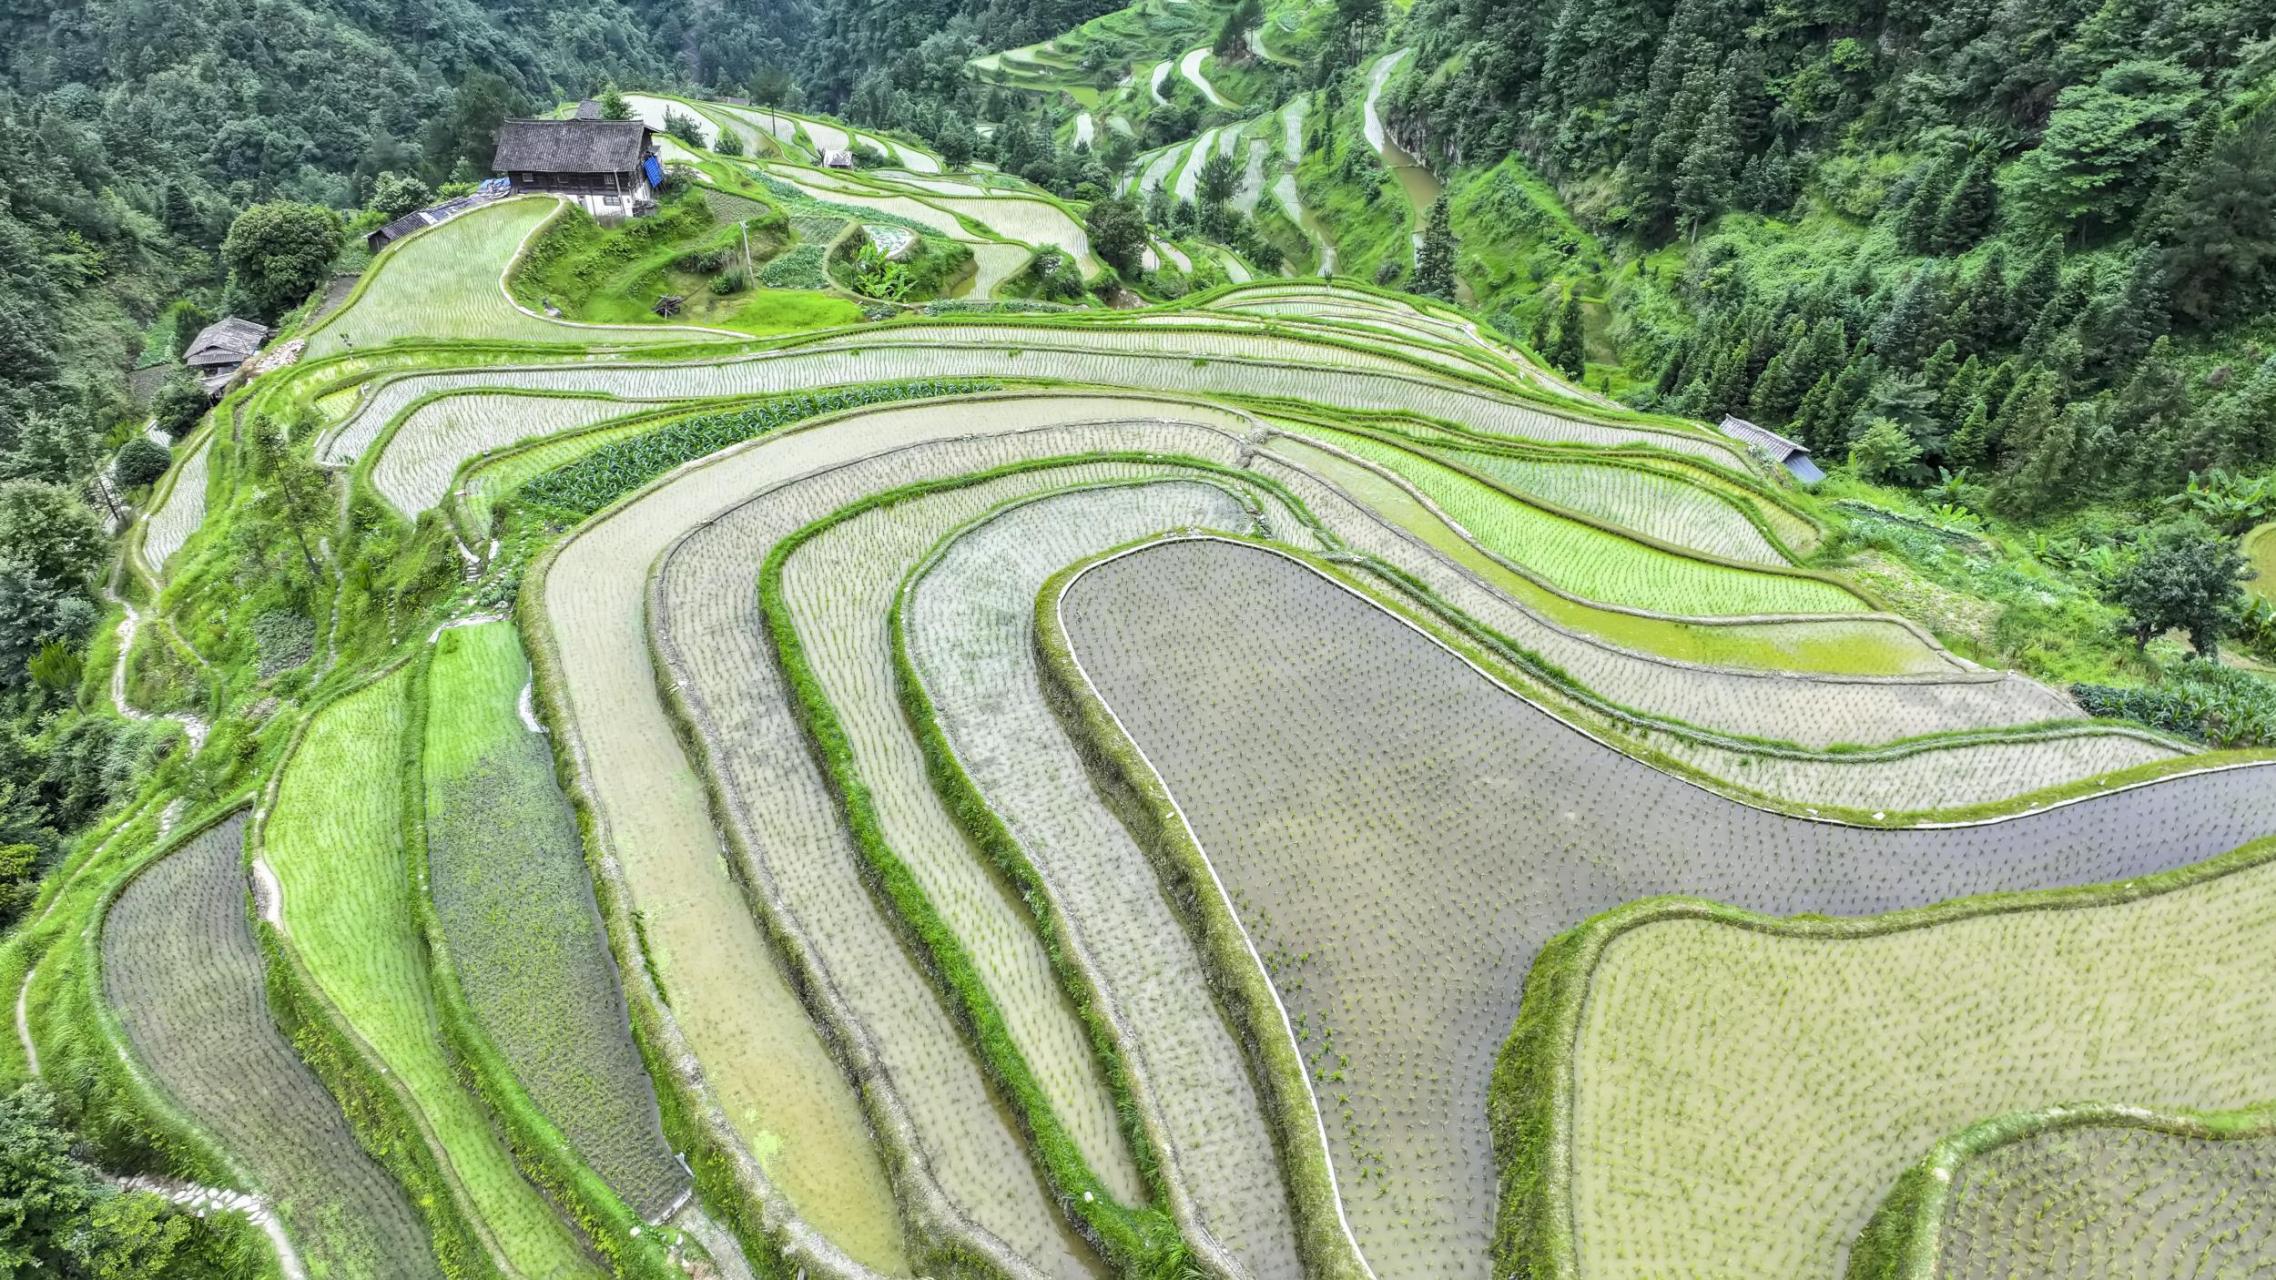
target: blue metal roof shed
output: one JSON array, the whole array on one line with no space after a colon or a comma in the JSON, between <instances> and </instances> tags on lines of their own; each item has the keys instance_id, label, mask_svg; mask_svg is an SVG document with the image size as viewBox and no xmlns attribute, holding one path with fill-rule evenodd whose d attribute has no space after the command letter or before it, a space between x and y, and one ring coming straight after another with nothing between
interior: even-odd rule
<instances>
[{"instance_id":1,"label":"blue metal roof shed","mask_svg":"<svg viewBox=\"0 0 2276 1280\"><path fill-rule=\"evenodd\" d=\"M1808 447L1738 417L1726 414L1719 426L1725 435L1747 445L1773 462L1783 466L1804 485L1817 484L1825 478L1824 472L1815 464Z\"/></svg>"}]
</instances>

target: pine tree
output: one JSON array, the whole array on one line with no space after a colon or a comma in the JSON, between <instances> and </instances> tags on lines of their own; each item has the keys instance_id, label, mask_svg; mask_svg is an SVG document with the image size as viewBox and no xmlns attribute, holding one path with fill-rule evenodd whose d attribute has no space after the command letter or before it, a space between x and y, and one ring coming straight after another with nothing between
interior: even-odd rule
<instances>
[{"instance_id":1,"label":"pine tree","mask_svg":"<svg viewBox=\"0 0 2276 1280\"><path fill-rule=\"evenodd\" d=\"M1581 300L1577 289L1567 287L1553 361L1556 367L1569 377L1577 381L1586 377L1586 347L1584 321Z\"/></svg>"},{"instance_id":2,"label":"pine tree","mask_svg":"<svg viewBox=\"0 0 2276 1280\"><path fill-rule=\"evenodd\" d=\"M1956 437L1969 407L1978 396L1984 375L1978 356L1970 355L1953 373L1939 389L1935 412L1939 422L1947 433Z\"/></svg>"},{"instance_id":3,"label":"pine tree","mask_svg":"<svg viewBox=\"0 0 2276 1280\"><path fill-rule=\"evenodd\" d=\"M1441 193L1429 207L1424 234L1416 255L1416 267L1411 287L1414 293L1451 302L1455 295L1455 245L1451 229L1448 197Z\"/></svg>"},{"instance_id":4,"label":"pine tree","mask_svg":"<svg viewBox=\"0 0 2276 1280\"><path fill-rule=\"evenodd\" d=\"M2011 476L1998 490L1998 501L2017 514L2028 515L2044 512L2077 495L2072 492L2072 481L2076 465L2082 417L2091 413L2088 405L2078 402L2059 415L2050 413L2046 422L2033 421L2027 424L2033 431L2028 440L2017 441L2018 460Z\"/></svg>"},{"instance_id":5,"label":"pine tree","mask_svg":"<svg viewBox=\"0 0 2276 1280\"><path fill-rule=\"evenodd\" d=\"M1732 91L1727 84L1715 94L1692 135L1689 150L1678 170L1675 198L1676 208L1691 235L1696 236L1701 226L1732 205L1736 190L1736 179L1742 160L1734 121Z\"/></svg>"},{"instance_id":6,"label":"pine tree","mask_svg":"<svg viewBox=\"0 0 2276 1280\"><path fill-rule=\"evenodd\" d=\"M1831 370L1819 377L1802 399L1793 417L1787 424L1791 431L1817 452L1831 453L1834 435L1829 421L1837 374Z\"/></svg>"},{"instance_id":7,"label":"pine tree","mask_svg":"<svg viewBox=\"0 0 2276 1280\"><path fill-rule=\"evenodd\" d=\"M1939 342L1950 305L1940 270L1932 268L1918 271L1901 289L1894 303L1875 325L1871 337L1873 349L1892 365L1901 368L1914 368Z\"/></svg>"},{"instance_id":8,"label":"pine tree","mask_svg":"<svg viewBox=\"0 0 2276 1280\"><path fill-rule=\"evenodd\" d=\"M1992 456L1993 446L1990 410L1984 397L1979 395L1972 400L1965 415L1953 431L1948 451L1951 460L1962 469L1980 470L1987 466Z\"/></svg>"},{"instance_id":9,"label":"pine tree","mask_svg":"<svg viewBox=\"0 0 2276 1280\"><path fill-rule=\"evenodd\" d=\"M1956 345L1952 340L1946 340L1932 352L1920 367L1920 381L1922 386L1940 397L1954 376L1959 365Z\"/></svg>"},{"instance_id":10,"label":"pine tree","mask_svg":"<svg viewBox=\"0 0 2276 1280\"><path fill-rule=\"evenodd\" d=\"M1939 215L1947 193L1953 186L1952 164L1948 157L1941 157L1930 164L1915 183L1909 197L1900 212L1896 227L1897 242L1906 252L1929 253L1939 224Z\"/></svg>"},{"instance_id":11,"label":"pine tree","mask_svg":"<svg viewBox=\"0 0 2276 1280\"><path fill-rule=\"evenodd\" d=\"M1929 239L1934 251L1943 254L1959 253L1978 241L1991 229L1996 210L1996 192L1993 157L1988 149L1976 153L1940 203Z\"/></svg>"},{"instance_id":12,"label":"pine tree","mask_svg":"<svg viewBox=\"0 0 2276 1280\"><path fill-rule=\"evenodd\" d=\"M2005 327L2009 293L2004 246L1995 244L1988 253L1967 286L1962 314L1955 318L1955 325L1965 332L1965 348L1972 353L1989 352L2002 344L2006 336Z\"/></svg>"},{"instance_id":13,"label":"pine tree","mask_svg":"<svg viewBox=\"0 0 2276 1280\"><path fill-rule=\"evenodd\" d=\"M2015 281L2003 312L2001 328L2012 334L2030 325L2054 297L2062 281L2062 250L2059 241L2049 240Z\"/></svg>"}]
</instances>

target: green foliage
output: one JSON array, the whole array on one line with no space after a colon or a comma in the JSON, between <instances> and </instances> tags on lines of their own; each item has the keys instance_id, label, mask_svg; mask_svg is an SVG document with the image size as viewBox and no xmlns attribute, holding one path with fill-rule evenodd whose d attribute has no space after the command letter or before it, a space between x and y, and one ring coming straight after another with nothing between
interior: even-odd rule
<instances>
[{"instance_id":1,"label":"green foliage","mask_svg":"<svg viewBox=\"0 0 2276 1280\"><path fill-rule=\"evenodd\" d=\"M386 221L393 221L427 205L434 197L430 186L413 175L389 170L378 175L366 206L379 213Z\"/></svg>"},{"instance_id":2,"label":"green foliage","mask_svg":"<svg viewBox=\"0 0 2276 1280\"><path fill-rule=\"evenodd\" d=\"M664 118L664 133L693 148L702 149L704 145L704 131L702 123L694 116L675 107L667 107Z\"/></svg>"},{"instance_id":3,"label":"green foliage","mask_svg":"<svg viewBox=\"0 0 2276 1280\"><path fill-rule=\"evenodd\" d=\"M237 216L221 246L221 258L230 271L234 289L261 317L273 319L292 309L324 282L344 237L338 216L324 207L286 202L273 202L253 206Z\"/></svg>"},{"instance_id":4,"label":"green foliage","mask_svg":"<svg viewBox=\"0 0 2276 1280\"><path fill-rule=\"evenodd\" d=\"M619 88L612 82L603 88L598 100L600 105L602 119L613 121L624 121L636 118L636 114Z\"/></svg>"},{"instance_id":5,"label":"green foliage","mask_svg":"<svg viewBox=\"0 0 2276 1280\"><path fill-rule=\"evenodd\" d=\"M198 379L185 370L169 376L154 395L150 408L155 426L178 442L191 431L209 407L210 401Z\"/></svg>"},{"instance_id":6,"label":"green foliage","mask_svg":"<svg viewBox=\"0 0 2276 1280\"><path fill-rule=\"evenodd\" d=\"M1586 376L1585 322L1578 291L1568 287L1560 317L1556 341L1551 354L1551 363L1569 378L1578 380Z\"/></svg>"},{"instance_id":7,"label":"green foliage","mask_svg":"<svg viewBox=\"0 0 2276 1280\"><path fill-rule=\"evenodd\" d=\"M825 266L825 248L811 243L797 245L777 256L762 267L757 275L759 283L770 288L793 289L820 289L828 287L829 281Z\"/></svg>"},{"instance_id":8,"label":"green foliage","mask_svg":"<svg viewBox=\"0 0 2276 1280\"><path fill-rule=\"evenodd\" d=\"M2002 178L2010 204L2023 216L2047 228L2066 231L2082 223L2120 224L2144 199L2157 161L2178 138L2202 95L2198 75L2169 62L2145 60L2120 63L2089 84L2074 84L2061 92L2037 148L2026 154Z\"/></svg>"},{"instance_id":9,"label":"green foliage","mask_svg":"<svg viewBox=\"0 0 2276 1280\"><path fill-rule=\"evenodd\" d=\"M610 444L526 483L519 492L522 500L580 516L591 514L681 463L815 416L897 400L966 394L995 388L993 383L956 380L860 387L772 399L742 410L690 417L641 435Z\"/></svg>"},{"instance_id":10,"label":"green foliage","mask_svg":"<svg viewBox=\"0 0 2276 1280\"><path fill-rule=\"evenodd\" d=\"M1449 198L1441 193L1428 208L1422 242L1417 251L1415 273L1410 285L1411 292L1447 302L1454 301L1454 268L1456 248L1452 234Z\"/></svg>"},{"instance_id":11,"label":"green foliage","mask_svg":"<svg viewBox=\"0 0 2276 1280\"><path fill-rule=\"evenodd\" d=\"M1143 255L1147 245L1146 219L1134 202L1124 197L1095 200L1085 213L1085 228L1093 255L1125 276L1135 276L1141 270Z\"/></svg>"},{"instance_id":12,"label":"green foliage","mask_svg":"<svg viewBox=\"0 0 2276 1280\"><path fill-rule=\"evenodd\" d=\"M63 486L31 480L0 481L0 560L18 563L38 581L60 591L79 590L93 583L109 546L100 519L75 493Z\"/></svg>"},{"instance_id":13,"label":"green foliage","mask_svg":"<svg viewBox=\"0 0 2276 1280\"><path fill-rule=\"evenodd\" d=\"M2219 641L2236 623L2244 602L2242 582L2248 565L2233 538L2222 537L2198 520L2183 518L2162 523L2149 532L2109 585L2110 599L2127 611L2137 646L2146 646L2150 639L2169 630L2185 629L2198 652L2209 660L2217 655Z\"/></svg>"},{"instance_id":14,"label":"green foliage","mask_svg":"<svg viewBox=\"0 0 2276 1280\"><path fill-rule=\"evenodd\" d=\"M2078 684L2071 687L2072 695L2089 714L2137 721L2156 729L2219 747L2252 747L2276 745L2276 682L2208 661L2194 660L2183 662L2165 673L2158 686L2144 688Z\"/></svg>"},{"instance_id":15,"label":"green foliage","mask_svg":"<svg viewBox=\"0 0 2276 1280\"><path fill-rule=\"evenodd\" d=\"M171 450L139 434L129 439L120 449L114 460L112 474L119 486L128 489L138 488L152 483L165 474L171 462Z\"/></svg>"},{"instance_id":16,"label":"green foliage","mask_svg":"<svg viewBox=\"0 0 2276 1280\"><path fill-rule=\"evenodd\" d=\"M0 1100L0 1275L61 1277L67 1280L188 1280L244 1274L243 1267L261 1265L226 1227L202 1223L152 1193L121 1193L73 1154L74 1136L62 1121L55 1098L42 1086L28 1083Z\"/></svg>"},{"instance_id":17,"label":"green foliage","mask_svg":"<svg viewBox=\"0 0 2276 1280\"><path fill-rule=\"evenodd\" d=\"M1919 446L1902 426L1889 418L1876 418L1852 444L1848 459L1850 468L1860 478L1872 483L1900 483L1914 478L1921 452Z\"/></svg>"}]
</instances>

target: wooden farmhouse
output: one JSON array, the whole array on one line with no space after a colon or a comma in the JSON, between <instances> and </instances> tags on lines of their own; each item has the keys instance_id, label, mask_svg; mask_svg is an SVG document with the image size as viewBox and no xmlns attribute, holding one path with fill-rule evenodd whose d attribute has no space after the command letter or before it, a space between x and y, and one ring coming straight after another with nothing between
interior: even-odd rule
<instances>
[{"instance_id":1,"label":"wooden farmhouse","mask_svg":"<svg viewBox=\"0 0 2276 1280\"><path fill-rule=\"evenodd\" d=\"M251 320L232 316L222 318L199 332L184 352L183 363L196 372L209 396L219 396L243 364L259 351L272 332L269 328Z\"/></svg>"},{"instance_id":2,"label":"wooden farmhouse","mask_svg":"<svg viewBox=\"0 0 2276 1280\"><path fill-rule=\"evenodd\" d=\"M553 193L575 200L600 221L611 221L652 212L663 174L654 149L654 131L642 122L577 118L562 120L510 120L500 126L492 168L517 192Z\"/></svg>"}]
</instances>

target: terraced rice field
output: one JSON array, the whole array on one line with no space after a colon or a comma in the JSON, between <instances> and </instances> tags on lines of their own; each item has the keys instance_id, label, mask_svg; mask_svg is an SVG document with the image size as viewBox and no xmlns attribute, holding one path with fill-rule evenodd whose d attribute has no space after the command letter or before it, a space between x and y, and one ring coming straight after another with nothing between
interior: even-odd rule
<instances>
[{"instance_id":1,"label":"terraced rice field","mask_svg":"<svg viewBox=\"0 0 2276 1280\"><path fill-rule=\"evenodd\" d=\"M2129 1098L2156 1110L2214 1106L2231 1099L2276 1097L2276 1067L2262 1051L2276 1014L2263 997L2276 949L2275 878L2262 853L2257 863L2193 884L2096 906L2055 900L2045 909L1953 914L1954 919L1756 928L1709 918L1642 920L1602 945L1583 978L1588 995L1573 1049L1570 1197L1580 1275L1663 1275L1721 1257L1753 1257L1785 1274L1834 1271L1889 1179L1934 1140L1975 1118L2046 1105L2048 1099ZM2168 1242L2154 1237L2127 1244L2151 1256L2112 1275L2152 1272ZM1736 1138L1751 1131L1791 1135L1773 1147ZM2175 1046L2186 1046L2188 1070L2175 1073ZM1800 1204L1810 1213L1766 1212L1767 1207ZM1770 1036L1786 1050L1761 1053Z\"/></svg>"},{"instance_id":2,"label":"terraced rice field","mask_svg":"<svg viewBox=\"0 0 2276 1280\"><path fill-rule=\"evenodd\" d=\"M249 412L314 403L327 426L307 448L380 496L330 533L333 552L418 545L427 596L386 596L391 646L350 634L268 706L292 741L249 825L280 959L316 1021L410 1121L386 1154L421 1196L341 1146L347 1124L266 1017L235 819L182 845L124 888L102 934L104 989L136 1066L203 1129L329 1275L429 1274L419 1199L514 1277L597 1276L630 1219L650 1249L710 1251L724 1275L1025 1280L1832 1275L1899 1229L1934 1232L1936 1275L2088 1278L2209 1271L2261 1252L2265 1144L2194 1118L2269 1101L2270 871L2276 797L2265 752L2210 756L2144 728L2089 720L2059 690L1964 660L1848 584L1841 514L1697 426L1576 400L1463 310L1381 292L1290 281L1237 285L1141 312L922 316L655 357L509 307L499 278L549 204L509 201L392 249L335 338L434 344L263 379ZM941 177L906 155L906 173L765 166L774 199L818 237L861 217L902 217L973 245L988 289L1046 245L1088 258L1078 218L997 178ZM1187 187L1212 146L1243 163L1243 194L1291 201L1302 100L1142 159L1132 185ZM154 566L249 486L193 450L143 536ZM2098 1099L2161 1124L2020 1124L1955 1151L1984 1122ZM707 119L832 147L848 132L827 122L707 105ZM411 520L441 506L466 545L464 582L447 543ZM375 602L413 572L399 558L354 583ZM1008 77L1057 65L1041 48L996 63ZM409 252L456 229L450 262Z\"/></svg>"},{"instance_id":3,"label":"terraced rice field","mask_svg":"<svg viewBox=\"0 0 2276 1280\"><path fill-rule=\"evenodd\" d=\"M1533 953L1571 923L1651 893L1686 891L1767 911L1860 914L1998 888L2094 882L2174 867L2223 852L2276 823L2276 796L2259 770L2200 775L1985 826L1889 832L1792 818L1716 799L1562 726L1454 652L1334 578L1275 553L1217 541L1178 541L1111 559L1073 579L1057 607L1079 683L1094 691L1166 786L1272 974L1316 1083L1353 1228L1378 1272L1482 1275L1495 1205L1486 1089ZM1664 1100L1702 1041L1672 1039L1658 1086L1629 1071L1607 1098L1605 1123L1626 1125L1601 1140L1609 1178L1644 1204L1677 1184L1639 1186L1632 1152L1671 1153L1635 1115L1644 1095ZM1805 1070L1816 1056L1763 1055L1752 1047L1792 1034L1793 1006L1764 1000L1753 1036L1725 1041L1731 1053ZM1695 1213L1702 1222L1742 1206L1796 1203L1760 1185ZM1667 1024L1641 1009L1607 1022L1658 1044ZM1752 1255L1726 1252L1654 1256L1643 1270L1663 1275L1701 1257ZM1855 1150L1856 1132L1831 1118L1818 1130L1832 1151ZM1855 1232L1858 1220L1756 1214ZM1722 1106L1682 1112L1696 1126L1723 1123ZM1717 1151L1701 1134L1686 1137L1685 1154ZM1754 1095L1770 1102L1793 1095L1792 1082ZM1899 1153L1907 1160L1941 1133L1933 1130ZM1773 1164L1790 1146L1757 1144Z\"/></svg>"},{"instance_id":4,"label":"terraced rice field","mask_svg":"<svg viewBox=\"0 0 2276 1280\"><path fill-rule=\"evenodd\" d=\"M403 339L467 339L548 344L631 344L698 341L726 336L683 326L589 325L556 320L522 309L508 296L501 278L508 263L530 237L564 206L548 197L519 197L478 208L391 246L373 265L358 293L308 338L306 359L354 349L367 349Z\"/></svg>"},{"instance_id":5,"label":"terraced rice field","mask_svg":"<svg viewBox=\"0 0 2276 1280\"><path fill-rule=\"evenodd\" d=\"M1991 1121L1978 1129L1999 1131L1990 1150L1956 1152L1951 1164L1936 1167L1950 1179L1934 1221L1923 1220L1910 1241L1934 1259L1928 1274L1948 1280L2067 1280L2253 1273L2276 1254L2276 1138L2264 1113L2169 1117L2137 1106L2063 1109L2051 1117L2030 1116L2011 1126Z\"/></svg>"},{"instance_id":6,"label":"terraced rice field","mask_svg":"<svg viewBox=\"0 0 2276 1280\"><path fill-rule=\"evenodd\" d=\"M707 149L715 148L720 128L702 112L688 105L676 101L639 94L624 94L624 100L637 117L660 135L666 134L666 123L668 116L675 114L689 118L696 123L700 145Z\"/></svg>"},{"instance_id":7,"label":"terraced rice field","mask_svg":"<svg viewBox=\"0 0 2276 1280\"><path fill-rule=\"evenodd\" d=\"M2246 535L2243 544L2246 556L2256 576L2248 584L2248 590L2263 599L2276 601L2276 522L2256 528Z\"/></svg>"},{"instance_id":8,"label":"terraced rice field","mask_svg":"<svg viewBox=\"0 0 2276 1280\"><path fill-rule=\"evenodd\" d=\"M248 879L242 864L245 815L240 812L197 833L134 879L113 903L103 924L103 991L143 1071L213 1139L286 1224L305 1263L317 1274L345 1278L441 1277L421 1220L396 1183L362 1151L341 1110L279 1032L267 1006L263 956L252 932Z\"/></svg>"},{"instance_id":9,"label":"terraced rice field","mask_svg":"<svg viewBox=\"0 0 2276 1280\"><path fill-rule=\"evenodd\" d=\"M165 482L164 494L145 522L141 550L142 559L152 570L162 572L166 564L203 522L207 499L212 432L208 431L188 449Z\"/></svg>"},{"instance_id":10,"label":"terraced rice field","mask_svg":"<svg viewBox=\"0 0 2276 1280\"><path fill-rule=\"evenodd\" d=\"M522 718L531 674L511 625L502 622L445 630L435 644L428 680L422 772L425 814L426 882L463 992L482 1031L493 1041L540 1112L565 1134L576 1151L629 1206L652 1222L667 1215L689 1189L688 1177L661 1132L657 1104L635 1046L569 805L554 782L550 749Z\"/></svg>"},{"instance_id":11,"label":"terraced rice field","mask_svg":"<svg viewBox=\"0 0 2276 1280\"><path fill-rule=\"evenodd\" d=\"M403 854L401 763L410 721L410 668L406 667L328 707L311 721L279 784L256 845L280 888L280 926L288 948L347 1027L404 1095L465 1211L503 1262L524 1274L566 1277L602 1274L564 1220L521 1173L469 1087L458 1077L444 1047L424 951L412 913L410 869Z\"/></svg>"}]
</instances>

